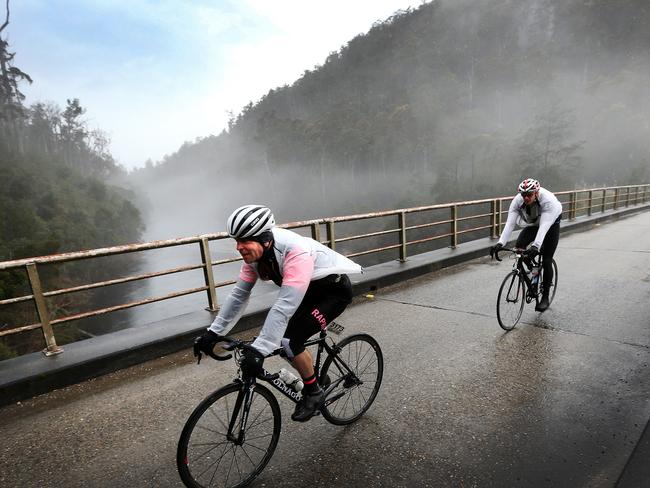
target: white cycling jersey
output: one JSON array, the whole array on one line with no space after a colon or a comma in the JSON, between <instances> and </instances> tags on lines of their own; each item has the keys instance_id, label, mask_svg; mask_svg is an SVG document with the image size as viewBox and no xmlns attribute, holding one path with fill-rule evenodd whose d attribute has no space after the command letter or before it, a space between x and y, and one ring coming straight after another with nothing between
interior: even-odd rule
<instances>
[{"instance_id":1,"label":"white cycling jersey","mask_svg":"<svg viewBox=\"0 0 650 488\"><path fill-rule=\"evenodd\" d=\"M538 230L533 245L540 249L547 233L550 227L558 220L562 213L562 204L553 193L540 186L537 199L535 203L526 208L522 194L517 194L513 199L509 208L506 224L500 237L498 243L504 245L508 242L509 238L516 225L523 226L538 226Z\"/></svg>"},{"instance_id":2,"label":"white cycling jersey","mask_svg":"<svg viewBox=\"0 0 650 488\"><path fill-rule=\"evenodd\" d=\"M316 241L285 229L275 227L271 229L274 240L273 245L274 253L282 279L280 288L276 301L269 311L259 336L251 345L266 356L279 347L289 321L301 303L311 281L317 280L332 274L362 273L362 267L351 260ZM252 289L260 275L257 263L243 263L238 280L209 329L218 334L223 335L228 333L238 321L246 307Z\"/></svg>"}]
</instances>

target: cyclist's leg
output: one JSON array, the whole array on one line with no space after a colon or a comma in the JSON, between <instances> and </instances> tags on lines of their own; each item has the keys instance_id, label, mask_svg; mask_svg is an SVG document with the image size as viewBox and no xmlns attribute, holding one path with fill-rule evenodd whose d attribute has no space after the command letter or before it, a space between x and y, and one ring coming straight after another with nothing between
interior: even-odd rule
<instances>
[{"instance_id":1,"label":"cyclist's leg","mask_svg":"<svg viewBox=\"0 0 650 488\"><path fill-rule=\"evenodd\" d=\"M352 293L351 284L347 275L335 275L318 280L311 283L299 307L289 321L282 343L288 357L301 374L313 375L313 361L311 361L311 354L304 347L305 342L312 336L326 327L328 323L338 317L352 300ZM307 370L302 372L303 365ZM309 362L303 360L308 357Z\"/></svg>"},{"instance_id":2,"label":"cyclist's leg","mask_svg":"<svg viewBox=\"0 0 650 488\"><path fill-rule=\"evenodd\" d=\"M323 401L324 395L317 381L313 367L313 359L310 352L306 350L304 345L307 339L324 328L330 321L339 316L351 301L352 297L351 285L349 279L346 275L335 275L312 282L301 304L290 320L283 339L283 345L288 356L302 377L304 385L303 392L303 399L298 404L292 418L296 420L308 420Z\"/></svg>"},{"instance_id":3,"label":"cyclist's leg","mask_svg":"<svg viewBox=\"0 0 650 488\"><path fill-rule=\"evenodd\" d=\"M543 276L543 294L548 297L548 292L553 282L553 268L552 263L554 254L557 248L559 240L560 226L558 221L551 226L547 232L541 247L540 252L542 256Z\"/></svg>"},{"instance_id":4,"label":"cyclist's leg","mask_svg":"<svg viewBox=\"0 0 650 488\"><path fill-rule=\"evenodd\" d=\"M516 242L515 247L521 249L525 249L535 238L538 230L538 226L528 226L523 228L518 237Z\"/></svg>"}]
</instances>

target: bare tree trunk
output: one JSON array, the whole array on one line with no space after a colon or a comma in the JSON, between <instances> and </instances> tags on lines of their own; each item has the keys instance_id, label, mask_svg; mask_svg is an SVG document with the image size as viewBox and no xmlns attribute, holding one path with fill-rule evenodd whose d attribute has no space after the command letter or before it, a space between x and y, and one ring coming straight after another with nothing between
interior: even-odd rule
<instances>
[{"instance_id":1,"label":"bare tree trunk","mask_svg":"<svg viewBox=\"0 0 650 488\"><path fill-rule=\"evenodd\" d=\"M0 28L0 33L6 28L9 23L10 14L9 7L9 0L6 0L6 17L5 21L1 27Z\"/></svg>"}]
</instances>

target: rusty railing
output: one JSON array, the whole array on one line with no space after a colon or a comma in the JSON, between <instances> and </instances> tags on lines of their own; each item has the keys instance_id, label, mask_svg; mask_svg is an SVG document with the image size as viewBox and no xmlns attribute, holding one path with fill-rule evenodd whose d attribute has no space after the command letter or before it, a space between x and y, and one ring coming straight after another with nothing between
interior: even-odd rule
<instances>
[{"instance_id":1,"label":"rusty railing","mask_svg":"<svg viewBox=\"0 0 650 488\"><path fill-rule=\"evenodd\" d=\"M33 302L39 322L0 330L0 337L41 329L46 347L43 352L49 356L63 351L56 341L54 327L60 324L205 291L209 310L214 311L218 309L216 289L234 284L233 278L217 281L217 271L220 266L242 260L238 257L212 261L209 243L228 238L225 232L199 236L112 247L40 257L0 262L0 272L22 268L26 271L32 294L0 300L0 307L25 302ZM461 242L487 236L497 238L504 227L511 196L458 202L296 222L282 225L286 228L302 230L316 240L353 258L384 253L403 261L407 260L409 248L414 249L416 255L423 245L436 241L454 248ZM39 267L107 256L187 245L199 246L200 263L61 289L44 291L39 274ZM163 295L62 317L51 317L47 298L198 269L203 270L204 282L199 286ZM559 192L555 193L563 204L563 218L570 219L647 203L650 185L607 187ZM342 227L356 231L340 237L335 230ZM370 230L373 225L364 226L363 221L380 221L379 228ZM321 230L324 225L326 238L321 241ZM388 219L397 219L395 224ZM366 232L357 231L365 228Z\"/></svg>"}]
</instances>

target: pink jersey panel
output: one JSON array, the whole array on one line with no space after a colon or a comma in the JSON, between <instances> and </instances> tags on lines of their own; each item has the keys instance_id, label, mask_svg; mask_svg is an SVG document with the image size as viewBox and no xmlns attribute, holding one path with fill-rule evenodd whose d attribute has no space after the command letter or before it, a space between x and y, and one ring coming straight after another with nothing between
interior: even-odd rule
<instances>
[{"instance_id":1,"label":"pink jersey panel","mask_svg":"<svg viewBox=\"0 0 650 488\"><path fill-rule=\"evenodd\" d=\"M287 253L284 263L282 285L294 287L300 290L307 290L314 270L314 258L306 251L298 248L292 249Z\"/></svg>"},{"instance_id":2,"label":"pink jersey panel","mask_svg":"<svg viewBox=\"0 0 650 488\"><path fill-rule=\"evenodd\" d=\"M249 283L256 283L258 276L253 267L249 264L243 263L241 267L240 272L239 278Z\"/></svg>"}]
</instances>

